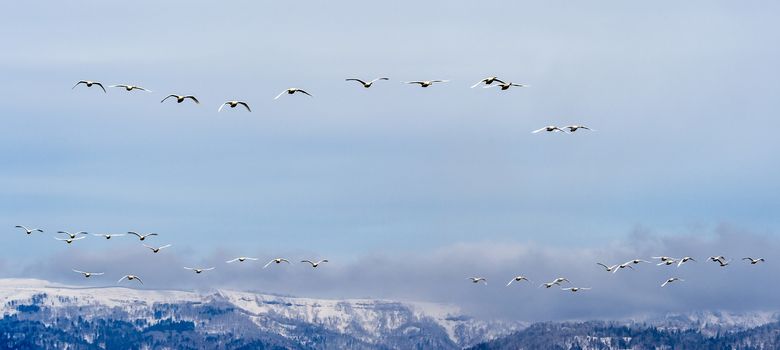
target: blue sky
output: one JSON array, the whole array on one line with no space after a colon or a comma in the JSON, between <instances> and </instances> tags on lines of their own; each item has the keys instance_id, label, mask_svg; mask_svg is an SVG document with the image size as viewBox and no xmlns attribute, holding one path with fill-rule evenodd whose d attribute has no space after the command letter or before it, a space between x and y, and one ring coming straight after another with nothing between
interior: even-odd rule
<instances>
[{"instance_id":1,"label":"blue sky","mask_svg":"<svg viewBox=\"0 0 780 350\"><path fill-rule=\"evenodd\" d=\"M769 1L552 2L399 1L383 4L354 1L301 3L244 1L107 3L96 1L2 3L0 9L0 38L5 49L0 61L4 137L0 139L0 223L95 232L153 231L162 234L158 243L173 243L180 252L202 256L244 250L274 254L308 253L354 263L374 254L422 256L459 245L541 245L554 249L600 249L611 243L628 241L638 228L662 237L712 237L724 225L776 240L780 199L776 106L778 47L777 3ZM14 235L3 248L7 276L34 265L40 257L60 257L66 247L42 239L31 256L29 237ZM154 91L150 94L70 88L79 79L138 84ZM467 88L489 74L532 86L503 92ZM569 135L533 135L529 132L547 124L591 125L598 132ZM249 101L254 113L215 113L221 101L237 98ZM193 93L202 100L201 106L158 103L168 93ZM392 78L366 91L342 79L350 77L372 78L379 76ZM421 79L452 79L450 83L422 90L398 82ZM279 91L292 86L304 88L315 97L294 96L271 100ZM101 242L85 242L78 255L98 254ZM364 293L358 288L344 295Z\"/></svg>"}]
</instances>

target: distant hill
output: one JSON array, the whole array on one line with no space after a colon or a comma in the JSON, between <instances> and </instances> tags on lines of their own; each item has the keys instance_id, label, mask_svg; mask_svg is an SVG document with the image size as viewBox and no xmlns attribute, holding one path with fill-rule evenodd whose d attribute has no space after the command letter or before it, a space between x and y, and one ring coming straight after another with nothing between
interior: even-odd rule
<instances>
[{"instance_id":1,"label":"distant hill","mask_svg":"<svg viewBox=\"0 0 780 350\"><path fill-rule=\"evenodd\" d=\"M36 280L0 279L0 296L3 300L0 324L0 348L109 349L167 348L174 349L434 349L460 349L493 339L524 327L522 323L483 322L464 315L456 308L443 305L365 299L333 300L286 297L221 290L205 294L177 291L138 290L126 288L80 288Z\"/></svg>"}]
</instances>

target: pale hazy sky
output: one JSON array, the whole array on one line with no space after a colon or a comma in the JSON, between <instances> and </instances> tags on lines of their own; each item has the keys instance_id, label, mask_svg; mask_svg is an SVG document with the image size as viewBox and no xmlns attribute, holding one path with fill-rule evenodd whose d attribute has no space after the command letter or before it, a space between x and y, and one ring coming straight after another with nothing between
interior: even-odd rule
<instances>
[{"instance_id":1,"label":"pale hazy sky","mask_svg":"<svg viewBox=\"0 0 780 350\"><path fill-rule=\"evenodd\" d=\"M104 249L135 260L136 242L83 241L69 248L47 236L60 229L96 232L154 231L161 234L154 244L173 243L170 260L202 255L204 261L224 260L220 254L325 256L334 260L334 274L345 273L367 259L423 261L431 256L466 255L458 247L476 244L482 255L502 254L525 261L521 250L539 246L555 255L573 250L590 258L624 258L604 250L613 245L628 246L625 255L646 251L630 241L637 229L666 244L700 239L727 250L732 243L717 232L741 232L766 245L755 248L768 255L767 246L777 246L780 203L777 102L780 23L776 21L780 3L769 1L538 2L528 1L261 2L255 1L27 2L0 3L0 74L5 82L0 87L4 137L0 138L0 224L8 229L0 263L4 276L57 278L51 266L69 269L68 260L105 257ZM325 297L372 296L454 302L514 318L475 294L451 299L433 284L418 289L377 291L360 283L331 285ZM139 84L155 92L147 94L70 87L80 79ZM445 262L431 264L426 280L440 268L450 276L498 273L506 268L476 261L472 269L453 270ZM503 92L467 88L488 74L532 85ZM530 134L531 130L550 124L584 123L599 131L570 135ZM221 102L235 98L247 100L255 112L215 112ZM196 94L202 105L158 103L168 93ZM16 223L44 227L47 235L28 238L11 229ZM422 89L400 84L400 80L451 79L450 83ZM367 91L343 78L390 76ZM309 289L251 284L233 286L299 294ZM315 96L288 96L273 102L275 94L290 86L304 88ZM585 310L580 313L558 313L549 317L599 317ZM519 246L515 254L493 251ZM631 312L643 312L642 305L632 305ZM406 271L403 264L388 274Z\"/></svg>"}]
</instances>

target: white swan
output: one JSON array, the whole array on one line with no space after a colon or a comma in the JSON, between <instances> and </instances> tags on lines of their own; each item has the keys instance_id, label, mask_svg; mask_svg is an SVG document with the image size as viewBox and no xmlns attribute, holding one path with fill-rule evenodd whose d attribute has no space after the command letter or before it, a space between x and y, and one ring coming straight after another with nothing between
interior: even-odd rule
<instances>
[{"instance_id":1,"label":"white swan","mask_svg":"<svg viewBox=\"0 0 780 350\"><path fill-rule=\"evenodd\" d=\"M205 268L198 268L184 267L184 269L190 270L195 272L196 274L200 274L205 271L210 271L215 269L215 267Z\"/></svg>"},{"instance_id":2,"label":"white swan","mask_svg":"<svg viewBox=\"0 0 780 350\"><path fill-rule=\"evenodd\" d=\"M322 260L315 262L308 260L303 260L300 262L305 262L311 264L311 265L313 268L317 268L320 264L327 262L330 262L326 259L322 259Z\"/></svg>"},{"instance_id":3,"label":"white swan","mask_svg":"<svg viewBox=\"0 0 780 350\"><path fill-rule=\"evenodd\" d=\"M668 284L672 283L676 281L685 281L682 279L677 277L673 277L666 280L666 281L662 283L661 287L665 287Z\"/></svg>"},{"instance_id":4,"label":"white swan","mask_svg":"<svg viewBox=\"0 0 780 350\"><path fill-rule=\"evenodd\" d=\"M513 282L519 282L524 280L528 282L530 282L530 281L527 277L520 275L518 275L509 281L506 285L506 286L510 286Z\"/></svg>"},{"instance_id":5,"label":"white swan","mask_svg":"<svg viewBox=\"0 0 780 350\"><path fill-rule=\"evenodd\" d=\"M172 97L176 99L177 103L181 103L186 99L190 99L196 103L196 105L200 103L198 99L194 96L190 95L180 95L170 94L162 100L159 102L162 103L167 99Z\"/></svg>"},{"instance_id":6,"label":"white swan","mask_svg":"<svg viewBox=\"0 0 780 350\"><path fill-rule=\"evenodd\" d=\"M87 237L82 236L81 237L73 238L61 238L53 237L57 240L67 242L65 243L70 244L77 240L80 240L85 238Z\"/></svg>"},{"instance_id":7,"label":"white swan","mask_svg":"<svg viewBox=\"0 0 780 350\"><path fill-rule=\"evenodd\" d=\"M374 82L381 80L389 80L389 78L377 78L372 80L368 82L366 82L360 79L354 78L348 78L350 79L346 79L346 81L353 81L358 82L362 84L364 88L370 88Z\"/></svg>"},{"instance_id":8,"label":"white swan","mask_svg":"<svg viewBox=\"0 0 780 350\"><path fill-rule=\"evenodd\" d=\"M241 105L247 109L247 111L251 112L251 110L249 106L246 102L242 101L234 100L230 100L232 101L227 101L224 103L219 107L218 112L222 112L221 111L225 105L229 106L230 108L234 108L239 105Z\"/></svg>"},{"instance_id":9,"label":"white swan","mask_svg":"<svg viewBox=\"0 0 780 350\"><path fill-rule=\"evenodd\" d=\"M291 95L297 93L302 93L311 97L314 97L303 89L295 88L290 88L283 91L274 98L274 100L278 99L279 98L286 93L286 94Z\"/></svg>"},{"instance_id":10,"label":"white swan","mask_svg":"<svg viewBox=\"0 0 780 350\"><path fill-rule=\"evenodd\" d=\"M71 233L67 231L59 231L56 233L60 233L68 235L71 239L75 238L80 234L87 235L88 233L84 231L80 231L75 233Z\"/></svg>"},{"instance_id":11,"label":"white swan","mask_svg":"<svg viewBox=\"0 0 780 350\"><path fill-rule=\"evenodd\" d=\"M753 265L757 264L761 262L765 262L765 259L763 258L759 258L755 259L750 257L746 257L741 260L747 260Z\"/></svg>"},{"instance_id":12,"label":"white swan","mask_svg":"<svg viewBox=\"0 0 780 350\"><path fill-rule=\"evenodd\" d=\"M550 132L565 132L564 130L556 126L552 125L551 125L533 131L530 133L538 133L543 131Z\"/></svg>"},{"instance_id":13,"label":"white swan","mask_svg":"<svg viewBox=\"0 0 780 350\"><path fill-rule=\"evenodd\" d=\"M163 245L165 246L155 247L149 246L145 244L143 246L149 249L154 253L159 253L160 251L161 250L172 246L171 244Z\"/></svg>"},{"instance_id":14,"label":"white swan","mask_svg":"<svg viewBox=\"0 0 780 350\"><path fill-rule=\"evenodd\" d=\"M75 87L81 84L85 84L87 87L91 87L94 85L96 85L100 87L104 92L105 93L107 92L105 88L102 83L96 81L82 80L78 82L71 88L74 89L75 89Z\"/></svg>"},{"instance_id":15,"label":"white swan","mask_svg":"<svg viewBox=\"0 0 780 350\"><path fill-rule=\"evenodd\" d=\"M140 241L144 241L147 238L153 236L158 236L158 234L156 233L151 233L144 235L142 235L136 232L130 231L129 230L128 234L134 235L138 237Z\"/></svg>"},{"instance_id":16,"label":"white swan","mask_svg":"<svg viewBox=\"0 0 780 350\"><path fill-rule=\"evenodd\" d=\"M471 280L471 282L476 284L477 283L482 282L486 285L487 285L487 281L486 278L482 277L468 277L467 279Z\"/></svg>"},{"instance_id":17,"label":"white swan","mask_svg":"<svg viewBox=\"0 0 780 350\"><path fill-rule=\"evenodd\" d=\"M113 237L118 237L126 235L124 234L93 234L93 236L99 237L103 237L106 239L110 239Z\"/></svg>"},{"instance_id":18,"label":"white swan","mask_svg":"<svg viewBox=\"0 0 780 350\"><path fill-rule=\"evenodd\" d=\"M119 84L110 86L111 87L124 88L126 91L139 90L147 92L152 92L152 91L139 86L123 84Z\"/></svg>"},{"instance_id":19,"label":"white swan","mask_svg":"<svg viewBox=\"0 0 780 350\"><path fill-rule=\"evenodd\" d=\"M290 263L287 259L281 258L275 258L271 260L266 264L265 264L263 268L266 268L273 263L279 264L283 262Z\"/></svg>"},{"instance_id":20,"label":"white swan","mask_svg":"<svg viewBox=\"0 0 780 350\"><path fill-rule=\"evenodd\" d=\"M39 232L43 233L44 232L42 229L36 228L28 228L22 225L17 225L14 227L19 228L23 229L28 235L29 235L34 232Z\"/></svg>"},{"instance_id":21,"label":"white swan","mask_svg":"<svg viewBox=\"0 0 780 350\"><path fill-rule=\"evenodd\" d=\"M74 269L71 270L74 271L74 272L82 274L85 278L88 278L92 276L97 276L105 274L102 272L87 272Z\"/></svg>"},{"instance_id":22,"label":"white swan","mask_svg":"<svg viewBox=\"0 0 780 350\"><path fill-rule=\"evenodd\" d=\"M143 284L143 282L139 276L135 275L125 275L117 281L117 283L121 283L122 281L126 279L129 281L136 280L140 283Z\"/></svg>"},{"instance_id":23,"label":"white swan","mask_svg":"<svg viewBox=\"0 0 780 350\"><path fill-rule=\"evenodd\" d=\"M471 88L475 88L481 84L490 85L494 83L494 82L498 82L503 84L506 83L495 76L490 76L479 81L473 85L472 84Z\"/></svg>"},{"instance_id":24,"label":"white swan","mask_svg":"<svg viewBox=\"0 0 780 350\"><path fill-rule=\"evenodd\" d=\"M426 88L434 84L435 83L445 83L450 81L448 80L427 80L425 81L411 81L405 82L403 83L410 84L419 84L421 87Z\"/></svg>"}]
</instances>

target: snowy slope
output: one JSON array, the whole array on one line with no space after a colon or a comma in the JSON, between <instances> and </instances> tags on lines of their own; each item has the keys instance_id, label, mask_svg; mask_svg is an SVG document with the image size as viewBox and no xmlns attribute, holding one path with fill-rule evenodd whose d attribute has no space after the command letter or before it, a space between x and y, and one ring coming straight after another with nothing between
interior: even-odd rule
<instances>
[{"instance_id":1,"label":"snowy slope","mask_svg":"<svg viewBox=\"0 0 780 350\"><path fill-rule=\"evenodd\" d=\"M120 287L83 288L30 279L0 279L0 296L3 302L0 306L3 315L17 315L28 309L19 306L34 305L42 309L32 315L25 312L22 316L51 325L57 318L116 319L131 321L143 320L145 324L153 324L163 319L192 321L207 332L240 331L229 327L245 327L251 323L258 330L279 335L302 342L311 341L310 330L301 331L312 325L327 331L350 336L368 344L385 344L395 337L403 338L415 335L431 339L441 337L459 348L499 337L522 327L521 323L483 322L463 315L457 307L445 305L420 303L404 303L386 300L358 299L336 300L287 297L223 290L203 294L181 291L140 290ZM211 320L213 312L227 318L231 322L218 322ZM251 321L242 323L244 319Z\"/></svg>"}]
</instances>

